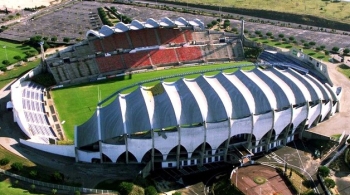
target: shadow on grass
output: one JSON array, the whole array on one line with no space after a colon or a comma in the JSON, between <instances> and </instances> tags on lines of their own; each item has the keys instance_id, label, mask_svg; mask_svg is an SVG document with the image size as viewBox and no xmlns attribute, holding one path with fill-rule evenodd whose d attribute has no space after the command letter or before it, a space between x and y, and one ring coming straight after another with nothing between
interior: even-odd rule
<instances>
[{"instance_id":1,"label":"shadow on grass","mask_svg":"<svg viewBox=\"0 0 350 195\"><path fill-rule=\"evenodd\" d=\"M290 45L287 45L286 48L289 48L287 49L294 47Z\"/></svg>"},{"instance_id":2,"label":"shadow on grass","mask_svg":"<svg viewBox=\"0 0 350 195\"><path fill-rule=\"evenodd\" d=\"M337 66L341 69L346 70L350 69L350 67L344 64Z\"/></svg>"}]
</instances>

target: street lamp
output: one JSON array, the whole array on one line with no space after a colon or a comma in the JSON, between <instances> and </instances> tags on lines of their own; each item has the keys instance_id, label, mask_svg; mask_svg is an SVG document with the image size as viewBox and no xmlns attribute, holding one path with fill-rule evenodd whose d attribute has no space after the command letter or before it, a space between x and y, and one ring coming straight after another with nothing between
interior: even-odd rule
<instances>
[{"instance_id":1,"label":"street lamp","mask_svg":"<svg viewBox=\"0 0 350 195\"><path fill-rule=\"evenodd\" d=\"M8 60L7 49L6 45L2 47L5 49L6 59L7 60Z\"/></svg>"}]
</instances>

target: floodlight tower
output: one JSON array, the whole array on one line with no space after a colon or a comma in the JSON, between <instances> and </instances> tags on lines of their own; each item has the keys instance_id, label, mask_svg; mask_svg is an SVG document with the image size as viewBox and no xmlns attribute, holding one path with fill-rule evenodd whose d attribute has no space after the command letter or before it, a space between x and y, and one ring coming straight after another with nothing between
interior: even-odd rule
<instances>
[{"instance_id":1,"label":"floodlight tower","mask_svg":"<svg viewBox=\"0 0 350 195\"><path fill-rule=\"evenodd\" d=\"M45 53L44 48L43 44L44 46L44 41L43 41L39 42L39 43L41 50L41 61L42 71L44 72L46 70L45 61Z\"/></svg>"}]
</instances>

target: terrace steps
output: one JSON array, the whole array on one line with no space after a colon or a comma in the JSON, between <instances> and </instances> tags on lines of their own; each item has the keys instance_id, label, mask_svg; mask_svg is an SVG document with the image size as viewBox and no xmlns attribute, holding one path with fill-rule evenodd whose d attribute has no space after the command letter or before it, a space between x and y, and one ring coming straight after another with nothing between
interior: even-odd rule
<instances>
[{"instance_id":1,"label":"terrace steps","mask_svg":"<svg viewBox=\"0 0 350 195\"><path fill-rule=\"evenodd\" d=\"M58 74L61 79L59 80L64 81L68 80L68 79L62 67L57 67Z\"/></svg>"},{"instance_id":2,"label":"terrace steps","mask_svg":"<svg viewBox=\"0 0 350 195\"><path fill-rule=\"evenodd\" d=\"M76 76L76 78L80 78L81 76L81 75L77 67L79 65L76 63L75 63L71 64L71 66L72 70Z\"/></svg>"},{"instance_id":3,"label":"terrace steps","mask_svg":"<svg viewBox=\"0 0 350 195\"><path fill-rule=\"evenodd\" d=\"M93 76L94 75L99 74L99 71L97 65L96 67L96 63L94 59L88 59L90 60L86 60L85 62L89 68Z\"/></svg>"},{"instance_id":4,"label":"terrace steps","mask_svg":"<svg viewBox=\"0 0 350 195\"><path fill-rule=\"evenodd\" d=\"M90 74L90 72L88 68L84 62L79 62L78 65L79 72L81 73L83 77L89 76Z\"/></svg>"},{"instance_id":5,"label":"terrace steps","mask_svg":"<svg viewBox=\"0 0 350 195\"><path fill-rule=\"evenodd\" d=\"M66 73L70 81L71 80L72 80L76 78L75 74L74 73L71 68L71 66L74 64L65 64L62 66Z\"/></svg>"}]
</instances>

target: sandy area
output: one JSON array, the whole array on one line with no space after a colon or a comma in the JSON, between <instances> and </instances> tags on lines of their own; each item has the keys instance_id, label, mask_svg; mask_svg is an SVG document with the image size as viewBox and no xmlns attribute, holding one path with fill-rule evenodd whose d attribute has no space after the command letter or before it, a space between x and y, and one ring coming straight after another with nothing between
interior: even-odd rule
<instances>
[{"instance_id":1,"label":"sandy area","mask_svg":"<svg viewBox=\"0 0 350 195\"><path fill-rule=\"evenodd\" d=\"M4 9L6 7L9 9L13 9L15 10L27 8L34 8L36 5L37 7L42 5L46 6L50 6L49 5L61 2L61 0L0 0L0 9Z\"/></svg>"}]
</instances>

